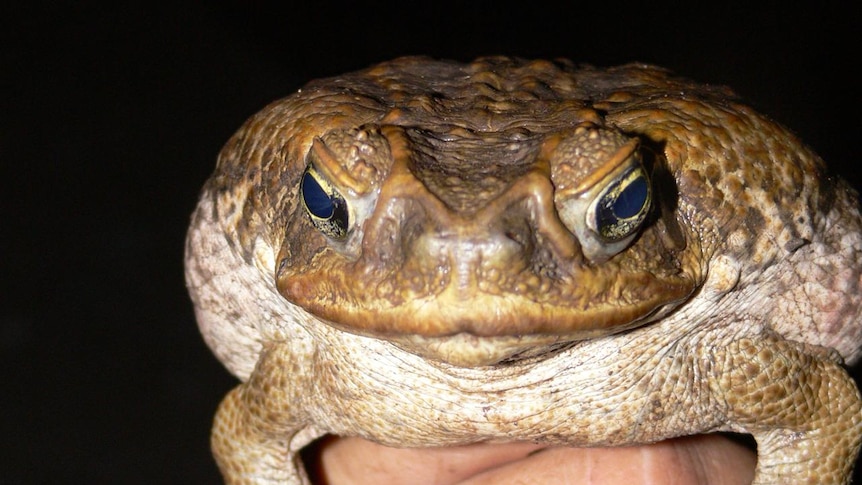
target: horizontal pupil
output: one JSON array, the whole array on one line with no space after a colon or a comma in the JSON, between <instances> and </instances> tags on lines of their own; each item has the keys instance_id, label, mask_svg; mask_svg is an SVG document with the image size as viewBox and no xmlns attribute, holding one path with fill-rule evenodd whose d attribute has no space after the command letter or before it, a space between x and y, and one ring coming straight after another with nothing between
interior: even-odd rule
<instances>
[{"instance_id":1,"label":"horizontal pupil","mask_svg":"<svg viewBox=\"0 0 862 485\"><path fill-rule=\"evenodd\" d=\"M310 213L314 216L323 219L328 219L333 215L335 206L332 199L323 189L320 185L310 173L305 172L301 186L303 200Z\"/></svg>"},{"instance_id":2,"label":"horizontal pupil","mask_svg":"<svg viewBox=\"0 0 862 485\"><path fill-rule=\"evenodd\" d=\"M646 201L648 193L648 186L645 177L640 176L635 179L627 186L622 191L617 199L613 202L612 211L617 218L624 219L630 218L639 214L643 207Z\"/></svg>"}]
</instances>

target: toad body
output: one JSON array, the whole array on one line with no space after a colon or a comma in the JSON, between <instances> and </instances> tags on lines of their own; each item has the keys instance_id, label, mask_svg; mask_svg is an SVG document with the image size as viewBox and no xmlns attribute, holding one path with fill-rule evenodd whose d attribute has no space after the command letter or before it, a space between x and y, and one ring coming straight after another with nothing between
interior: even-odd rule
<instances>
[{"instance_id":1,"label":"toad body","mask_svg":"<svg viewBox=\"0 0 862 485\"><path fill-rule=\"evenodd\" d=\"M253 116L225 146L193 216L186 247L187 280L203 337L222 363L243 382L223 400L215 420L211 445L228 483L307 483L297 451L324 434L358 436L394 447L425 447L485 442L528 441L568 446L610 446L652 442L678 436L723 431L750 433L759 444L755 483L847 483L862 437L862 406L856 386L842 366L858 360L862 338L862 226L856 194L842 181L828 176L822 161L786 130L740 103L728 89L693 83L655 67L634 64L606 69L497 57L466 64L406 57L338 77L316 81Z\"/></svg>"}]
</instances>

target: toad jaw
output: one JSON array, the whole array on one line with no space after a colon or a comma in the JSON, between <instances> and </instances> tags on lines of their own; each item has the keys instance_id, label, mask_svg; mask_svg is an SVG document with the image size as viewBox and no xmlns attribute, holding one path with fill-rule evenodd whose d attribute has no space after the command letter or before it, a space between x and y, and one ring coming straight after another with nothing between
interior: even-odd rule
<instances>
[{"instance_id":1,"label":"toad jaw","mask_svg":"<svg viewBox=\"0 0 862 485\"><path fill-rule=\"evenodd\" d=\"M583 339L618 332L643 323L670 310L693 291L694 281L657 259L646 260L639 248L633 263L624 256L594 261L585 258L578 238L558 217L549 151L558 145L558 140L524 143L518 158L505 160L505 144L496 139L480 139L489 152L499 153L492 171L485 163L462 163L456 176L439 151L426 148L436 142L426 134L386 126L382 131L391 149L392 163L378 190L373 209L351 237L362 237L352 255L350 243L335 243L322 248L307 264L281 264L277 283L281 295L320 318L347 331L386 338L414 352L461 365L479 365L498 361L539 345ZM327 161L315 158L316 169L328 174Z\"/></svg>"}]
</instances>

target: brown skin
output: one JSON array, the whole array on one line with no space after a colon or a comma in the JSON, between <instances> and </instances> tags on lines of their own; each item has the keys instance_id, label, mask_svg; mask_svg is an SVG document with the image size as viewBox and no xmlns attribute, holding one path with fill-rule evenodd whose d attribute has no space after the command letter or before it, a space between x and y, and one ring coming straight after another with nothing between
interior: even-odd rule
<instances>
[{"instance_id":1,"label":"brown skin","mask_svg":"<svg viewBox=\"0 0 862 485\"><path fill-rule=\"evenodd\" d=\"M844 367L862 358L862 224L857 193L830 175L820 159L789 132L739 102L728 90L675 78L662 69L634 64L604 69L561 63L490 57L467 65L408 57L310 84L252 117L226 145L191 223L186 255L187 280L203 336L219 358L242 382L219 406L212 434L213 451L227 482L242 485L309 485L295 454L323 435L362 436L395 447L446 447L478 442L516 441L558 446L623 446L720 431L748 433L759 443L755 484L847 484L862 441L862 397ZM637 481L647 469L700 482L697 472L701 453L660 444L647 450L588 451L586 464L609 452L610 470ZM554 466L559 449L523 459L529 483L566 470L599 470L567 457L565 467ZM399 477L426 479L395 454L374 454ZM451 471L453 462L434 450L421 452L418 464ZM387 470L348 448L348 460L358 456L360 467ZM705 475L723 478L740 467L723 465ZM508 466L492 463L508 482L518 477Z\"/></svg>"},{"instance_id":2,"label":"brown skin","mask_svg":"<svg viewBox=\"0 0 862 485\"><path fill-rule=\"evenodd\" d=\"M402 449L390 448L357 438L334 438L321 443L316 456L318 475L313 483L330 485L392 485L421 482L435 485L466 484L564 483L603 484L657 483L679 485L694 484L749 484L753 478L756 459L754 452L743 444L721 435L699 435L660 442L652 445L614 448L555 448L525 443L490 445L483 444L434 449Z\"/></svg>"}]
</instances>

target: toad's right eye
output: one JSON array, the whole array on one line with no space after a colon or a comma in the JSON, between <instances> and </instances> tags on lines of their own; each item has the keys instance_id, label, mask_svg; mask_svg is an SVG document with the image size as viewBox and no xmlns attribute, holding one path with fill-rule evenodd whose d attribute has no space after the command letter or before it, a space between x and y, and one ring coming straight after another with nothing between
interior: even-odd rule
<instances>
[{"instance_id":1,"label":"toad's right eye","mask_svg":"<svg viewBox=\"0 0 862 485\"><path fill-rule=\"evenodd\" d=\"M330 184L322 176L312 165L308 165L303 175L300 187L300 191L303 204L314 226L325 235L334 239L343 239L347 234L349 227L349 214L346 201L342 195Z\"/></svg>"},{"instance_id":2,"label":"toad's right eye","mask_svg":"<svg viewBox=\"0 0 862 485\"><path fill-rule=\"evenodd\" d=\"M609 242L616 242L628 237L637 231L646 218L649 211L651 194L649 181L644 168L639 164L634 164L621 174L615 177L599 195L592 204L588 212L590 215L586 224L592 229L603 239Z\"/></svg>"}]
</instances>

